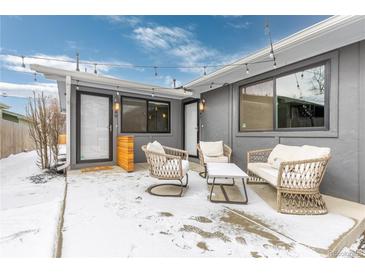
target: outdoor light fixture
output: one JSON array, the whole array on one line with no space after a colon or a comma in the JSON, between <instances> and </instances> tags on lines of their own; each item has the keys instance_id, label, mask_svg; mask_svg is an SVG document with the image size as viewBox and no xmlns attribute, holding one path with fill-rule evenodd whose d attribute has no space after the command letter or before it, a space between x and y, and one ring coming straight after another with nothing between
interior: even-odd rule
<instances>
[{"instance_id":1,"label":"outdoor light fixture","mask_svg":"<svg viewBox=\"0 0 365 274\"><path fill-rule=\"evenodd\" d=\"M120 109L120 104L116 96L115 95L114 100L113 109L115 113L116 115Z\"/></svg>"},{"instance_id":2,"label":"outdoor light fixture","mask_svg":"<svg viewBox=\"0 0 365 274\"><path fill-rule=\"evenodd\" d=\"M205 111L205 103L206 103L205 99L202 99L199 103L199 110L201 113Z\"/></svg>"},{"instance_id":3,"label":"outdoor light fixture","mask_svg":"<svg viewBox=\"0 0 365 274\"><path fill-rule=\"evenodd\" d=\"M120 110L120 106L119 102L115 102L114 105L114 111L117 112Z\"/></svg>"},{"instance_id":4,"label":"outdoor light fixture","mask_svg":"<svg viewBox=\"0 0 365 274\"><path fill-rule=\"evenodd\" d=\"M269 55L270 58L272 59L274 56L273 48L272 50L271 48Z\"/></svg>"}]
</instances>

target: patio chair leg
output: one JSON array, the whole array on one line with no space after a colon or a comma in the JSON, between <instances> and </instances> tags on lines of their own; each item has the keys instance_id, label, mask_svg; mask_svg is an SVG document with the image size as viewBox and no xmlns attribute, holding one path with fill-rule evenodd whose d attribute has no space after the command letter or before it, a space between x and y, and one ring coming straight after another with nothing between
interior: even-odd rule
<instances>
[{"instance_id":1,"label":"patio chair leg","mask_svg":"<svg viewBox=\"0 0 365 274\"><path fill-rule=\"evenodd\" d=\"M207 178L207 168L205 164L204 166L204 172L200 172L199 175L203 178Z\"/></svg>"},{"instance_id":2,"label":"patio chair leg","mask_svg":"<svg viewBox=\"0 0 365 274\"><path fill-rule=\"evenodd\" d=\"M188 187L188 175L186 172L186 183L184 184L182 179L178 179L180 183L181 184L169 183L166 184L166 183L151 185L153 186L148 187L147 192L152 195L156 196L165 197L182 197L182 195L184 191L184 189ZM152 190L157 187L161 187L159 186L173 186L181 188L179 194L158 194L153 192Z\"/></svg>"}]
</instances>

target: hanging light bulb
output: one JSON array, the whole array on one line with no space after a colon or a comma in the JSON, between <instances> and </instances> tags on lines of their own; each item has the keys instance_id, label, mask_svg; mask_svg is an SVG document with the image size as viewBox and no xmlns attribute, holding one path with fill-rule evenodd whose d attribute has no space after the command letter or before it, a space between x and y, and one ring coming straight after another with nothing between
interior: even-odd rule
<instances>
[{"instance_id":1,"label":"hanging light bulb","mask_svg":"<svg viewBox=\"0 0 365 274\"><path fill-rule=\"evenodd\" d=\"M176 79L173 79L173 87L176 88Z\"/></svg>"},{"instance_id":2,"label":"hanging light bulb","mask_svg":"<svg viewBox=\"0 0 365 274\"><path fill-rule=\"evenodd\" d=\"M250 74L249 67L248 69L248 64L247 63L245 64L246 70L246 74Z\"/></svg>"},{"instance_id":3,"label":"hanging light bulb","mask_svg":"<svg viewBox=\"0 0 365 274\"><path fill-rule=\"evenodd\" d=\"M158 76L157 67L158 66L154 66L154 75L157 76Z\"/></svg>"},{"instance_id":4,"label":"hanging light bulb","mask_svg":"<svg viewBox=\"0 0 365 274\"><path fill-rule=\"evenodd\" d=\"M274 57L274 52L272 47L269 54L269 56L272 60Z\"/></svg>"},{"instance_id":5,"label":"hanging light bulb","mask_svg":"<svg viewBox=\"0 0 365 274\"><path fill-rule=\"evenodd\" d=\"M95 62L94 67L94 74L97 74L97 64Z\"/></svg>"},{"instance_id":6,"label":"hanging light bulb","mask_svg":"<svg viewBox=\"0 0 365 274\"><path fill-rule=\"evenodd\" d=\"M212 88L214 83L212 81L209 87L210 87L210 90Z\"/></svg>"},{"instance_id":7,"label":"hanging light bulb","mask_svg":"<svg viewBox=\"0 0 365 274\"><path fill-rule=\"evenodd\" d=\"M34 73L34 81L37 82L37 73Z\"/></svg>"},{"instance_id":8,"label":"hanging light bulb","mask_svg":"<svg viewBox=\"0 0 365 274\"><path fill-rule=\"evenodd\" d=\"M79 90L79 80L75 81L77 82L76 89L77 90Z\"/></svg>"},{"instance_id":9,"label":"hanging light bulb","mask_svg":"<svg viewBox=\"0 0 365 274\"><path fill-rule=\"evenodd\" d=\"M203 67L204 72L204 76L207 75L206 70L206 66Z\"/></svg>"},{"instance_id":10,"label":"hanging light bulb","mask_svg":"<svg viewBox=\"0 0 365 274\"><path fill-rule=\"evenodd\" d=\"M22 60L22 67L25 68L24 57L25 56L21 56Z\"/></svg>"},{"instance_id":11,"label":"hanging light bulb","mask_svg":"<svg viewBox=\"0 0 365 274\"><path fill-rule=\"evenodd\" d=\"M274 60L273 66L274 70L277 66L276 59L274 56L273 62Z\"/></svg>"},{"instance_id":12,"label":"hanging light bulb","mask_svg":"<svg viewBox=\"0 0 365 274\"><path fill-rule=\"evenodd\" d=\"M151 96L154 97L154 88L152 88L152 91Z\"/></svg>"}]
</instances>

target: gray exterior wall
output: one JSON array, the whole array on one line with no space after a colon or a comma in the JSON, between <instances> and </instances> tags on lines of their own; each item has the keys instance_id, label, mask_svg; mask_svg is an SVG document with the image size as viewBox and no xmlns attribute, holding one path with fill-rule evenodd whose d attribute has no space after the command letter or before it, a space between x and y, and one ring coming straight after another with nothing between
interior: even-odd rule
<instances>
[{"instance_id":1,"label":"gray exterior wall","mask_svg":"<svg viewBox=\"0 0 365 274\"><path fill-rule=\"evenodd\" d=\"M238 103L239 86L258 80L260 76L255 77L224 87L200 94L206 101L206 110L201 116L201 140L222 140L233 148L233 161L246 170L246 153L250 150L273 147L278 143L290 145L301 145L306 144L310 145L330 147L333 155L320 190L324 193L350 200L365 203L365 64L365 40L357 43L344 47L330 53L315 57L307 62L309 63L327 59L331 60L331 74L329 107L330 115L330 127L328 131L263 132L242 133L238 131ZM270 76L269 72L264 76Z\"/></svg>"},{"instance_id":2,"label":"gray exterior wall","mask_svg":"<svg viewBox=\"0 0 365 274\"><path fill-rule=\"evenodd\" d=\"M155 140L159 141L163 145L179 148L182 146L182 132L181 100L175 99L161 98L156 95L153 99L171 102L170 103L171 121L171 133L157 134L142 133L134 134L124 134L120 132L121 124L120 111L116 116L113 112L113 160L109 162L86 163L78 164L76 162L76 90L76 86L72 84L71 99L71 169L94 166L107 165L114 165L116 162L116 144L117 136L122 135L132 135L135 137L134 152L135 162L137 163L146 161L144 154L141 149L141 146ZM115 91L103 89L80 86L79 90L82 91L116 95ZM127 92L119 92L121 97L121 95L152 99L150 96L135 95Z\"/></svg>"}]
</instances>

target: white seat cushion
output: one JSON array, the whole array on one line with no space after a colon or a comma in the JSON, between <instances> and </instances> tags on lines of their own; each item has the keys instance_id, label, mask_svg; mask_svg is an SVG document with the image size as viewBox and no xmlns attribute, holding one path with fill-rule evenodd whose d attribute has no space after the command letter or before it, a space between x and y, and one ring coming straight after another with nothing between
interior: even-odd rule
<instances>
[{"instance_id":1,"label":"white seat cushion","mask_svg":"<svg viewBox=\"0 0 365 274\"><path fill-rule=\"evenodd\" d=\"M200 147L204 156L212 157L216 157L223 156L224 152L223 147L223 141L211 142L202 142L201 140L200 145Z\"/></svg>"},{"instance_id":2,"label":"white seat cushion","mask_svg":"<svg viewBox=\"0 0 365 274\"><path fill-rule=\"evenodd\" d=\"M277 186L277 184L278 170L267 163L249 163L248 166L248 170L249 170L258 176L262 178L275 187Z\"/></svg>"},{"instance_id":3,"label":"white seat cushion","mask_svg":"<svg viewBox=\"0 0 365 274\"><path fill-rule=\"evenodd\" d=\"M228 162L228 157L226 156L213 157L205 156L204 154L203 158L204 156L204 163L228 163L229 161Z\"/></svg>"},{"instance_id":4,"label":"white seat cushion","mask_svg":"<svg viewBox=\"0 0 365 274\"><path fill-rule=\"evenodd\" d=\"M161 154L165 154L165 152L162 145L157 141L152 142L154 143L148 143L147 148L148 151L153 152L159 153Z\"/></svg>"},{"instance_id":5,"label":"white seat cushion","mask_svg":"<svg viewBox=\"0 0 365 274\"><path fill-rule=\"evenodd\" d=\"M171 169L171 165L176 166L178 166L179 163L177 159L172 159L170 160L169 160L164 164L162 168L167 170ZM184 177L189 170L189 161L185 160L182 160L181 164L182 166L182 173Z\"/></svg>"},{"instance_id":6,"label":"white seat cushion","mask_svg":"<svg viewBox=\"0 0 365 274\"><path fill-rule=\"evenodd\" d=\"M183 173L184 177L189 170L189 161L185 160L182 160L182 165Z\"/></svg>"}]
</instances>

